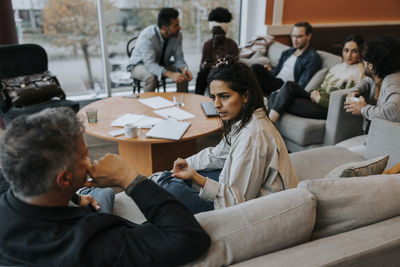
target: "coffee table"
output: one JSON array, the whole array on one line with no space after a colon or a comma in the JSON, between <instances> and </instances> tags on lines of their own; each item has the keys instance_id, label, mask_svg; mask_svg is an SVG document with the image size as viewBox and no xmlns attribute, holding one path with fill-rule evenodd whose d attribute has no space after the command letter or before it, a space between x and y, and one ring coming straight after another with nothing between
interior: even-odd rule
<instances>
[{"instance_id":1,"label":"coffee table","mask_svg":"<svg viewBox=\"0 0 400 267\"><path fill-rule=\"evenodd\" d=\"M137 170L141 173L147 176L155 172L172 169L174 160L178 157L184 158L196 153L196 138L213 133L221 129L221 124L217 118L207 118L204 113L201 107L200 102L212 101L207 97L193 94L183 93L152 93L142 93L138 99L133 98L117 97L106 98L92 103L84 107L78 112L78 116L83 118L86 133L92 136L111 141L117 142L120 156L124 158ZM181 139L177 141L153 138L146 138L147 129L142 129L140 136L133 138L128 138L124 135L113 137L108 134L111 130L123 129L120 127L112 127L110 122L127 113L130 113L155 117L161 117L152 111L154 110L137 100L150 97L159 96L172 101L174 95L181 95L184 94L184 107L179 107L193 114L195 118L184 120L192 123ZM98 112L98 123L88 123L86 116L86 108L96 108Z\"/></svg>"}]
</instances>

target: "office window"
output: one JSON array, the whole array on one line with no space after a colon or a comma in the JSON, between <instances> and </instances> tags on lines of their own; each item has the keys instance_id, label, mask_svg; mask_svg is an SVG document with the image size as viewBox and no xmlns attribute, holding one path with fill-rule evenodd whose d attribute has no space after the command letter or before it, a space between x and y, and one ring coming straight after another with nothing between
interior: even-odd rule
<instances>
[{"instance_id":1,"label":"office window","mask_svg":"<svg viewBox=\"0 0 400 267\"><path fill-rule=\"evenodd\" d=\"M49 57L49 69L56 74L68 96L84 95L95 96L104 92L104 85L98 25L98 17L96 5L96 0L12 0L20 43L37 43L44 47ZM208 14L212 8L219 6L228 7L233 16L228 36L238 42L239 37L240 0L225 0L216 2L209 0L172 0L168 1L144 0L103 0L105 13L105 23L107 35L108 56L110 65L110 78L112 85L112 92L127 91L131 90L129 74L125 70L128 59L126 52L126 44L130 38L139 34L142 29L149 25L156 23L159 9L163 7L173 7L179 10L183 36L184 36L183 47L186 60L195 77L198 71L201 57L201 50L203 43L211 37L208 27Z\"/></svg>"}]
</instances>

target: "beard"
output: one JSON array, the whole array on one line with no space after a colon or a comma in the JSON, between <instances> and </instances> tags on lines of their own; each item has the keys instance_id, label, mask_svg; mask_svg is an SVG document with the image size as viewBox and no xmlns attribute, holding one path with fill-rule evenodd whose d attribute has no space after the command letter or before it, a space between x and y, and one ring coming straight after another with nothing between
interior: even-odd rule
<instances>
[{"instance_id":1,"label":"beard","mask_svg":"<svg viewBox=\"0 0 400 267\"><path fill-rule=\"evenodd\" d=\"M179 31L178 31L174 33L168 30L167 32L168 38L175 37L177 37L179 33Z\"/></svg>"},{"instance_id":2,"label":"beard","mask_svg":"<svg viewBox=\"0 0 400 267\"><path fill-rule=\"evenodd\" d=\"M366 67L365 65L364 70L364 72L366 76L373 78L374 74L367 65Z\"/></svg>"}]
</instances>

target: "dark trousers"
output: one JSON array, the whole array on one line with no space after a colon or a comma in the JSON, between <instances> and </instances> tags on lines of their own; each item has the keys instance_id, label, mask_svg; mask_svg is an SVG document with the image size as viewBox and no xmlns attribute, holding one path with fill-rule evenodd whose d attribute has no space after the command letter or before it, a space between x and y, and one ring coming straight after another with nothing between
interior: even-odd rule
<instances>
[{"instance_id":1,"label":"dark trousers","mask_svg":"<svg viewBox=\"0 0 400 267\"><path fill-rule=\"evenodd\" d=\"M271 110L272 109L276 111L280 114L288 112L294 115L307 118L318 119L326 119L327 115L328 109L311 101L309 93L305 91L302 87L293 82L286 82L281 88L279 92L273 92L270 97L268 101L268 109Z\"/></svg>"},{"instance_id":2,"label":"dark trousers","mask_svg":"<svg viewBox=\"0 0 400 267\"><path fill-rule=\"evenodd\" d=\"M263 66L259 64L255 64L250 67L255 75L258 82L263 92L266 96L270 96L271 93L279 89L280 89L284 82L280 79L275 77L272 73Z\"/></svg>"},{"instance_id":3,"label":"dark trousers","mask_svg":"<svg viewBox=\"0 0 400 267\"><path fill-rule=\"evenodd\" d=\"M195 92L197 94L204 95L205 92L207 87L207 80L209 73L211 70L211 65L210 67L206 66L206 67L200 69L200 70L197 75L196 81Z\"/></svg>"},{"instance_id":4,"label":"dark trousers","mask_svg":"<svg viewBox=\"0 0 400 267\"><path fill-rule=\"evenodd\" d=\"M213 210L214 206L213 202L208 201L203 199L199 197L199 192L193 189L191 180L183 180L171 177L172 173L173 172L165 171L160 176L156 182L164 189L173 195L192 212L192 214ZM221 170L213 170L211 171L197 171L201 175L207 177L216 181L218 181Z\"/></svg>"}]
</instances>

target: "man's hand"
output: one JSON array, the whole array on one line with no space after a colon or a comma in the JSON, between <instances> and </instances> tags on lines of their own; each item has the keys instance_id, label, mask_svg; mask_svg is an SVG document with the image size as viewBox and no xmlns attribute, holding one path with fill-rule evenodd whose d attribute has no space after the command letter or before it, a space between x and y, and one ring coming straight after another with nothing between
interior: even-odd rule
<instances>
[{"instance_id":1,"label":"man's hand","mask_svg":"<svg viewBox=\"0 0 400 267\"><path fill-rule=\"evenodd\" d=\"M347 111L345 112L351 113L354 115L362 115L361 113L361 109L365 106L367 105L365 98L362 96L361 97L360 95L358 103L350 100L346 100L346 101L344 104L344 109Z\"/></svg>"},{"instance_id":2,"label":"man's hand","mask_svg":"<svg viewBox=\"0 0 400 267\"><path fill-rule=\"evenodd\" d=\"M107 187L114 186L121 187L125 189L132 183L139 173L128 164L125 159L115 154L111 154L107 153L105 156L98 161L93 162L91 166L88 171L93 180L85 182L85 186L92 187Z\"/></svg>"},{"instance_id":3,"label":"man's hand","mask_svg":"<svg viewBox=\"0 0 400 267\"><path fill-rule=\"evenodd\" d=\"M272 71L272 67L268 64L264 65L264 66L268 71Z\"/></svg>"},{"instance_id":4,"label":"man's hand","mask_svg":"<svg viewBox=\"0 0 400 267\"><path fill-rule=\"evenodd\" d=\"M100 206L98 202L90 195L80 195L80 201L79 206L84 207L88 206L90 204L98 211L100 210Z\"/></svg>"},{"instance_id":5,"label":"man's hand","mask_svg":"<svg viewBox=\"0 0 400 267\"><path fill-rule=\"evenodd\" d=\"M318 104L321 98L321 96L319 92L320 91L314 90L312 92L311 90L310 96L310 100L311 98L312 102L314 102Z\"/></svg>"},{"instance_id":6,"label":"man's hand","mask_svg":"<svg viewBox=\"0 0 400 267\"><path fill-rule=\"evenodd\" d=\"M183 78L184 76L185 81L189 81L188 82L192 80L193 78L193 76L189 69L186 66L182 72Z\"/></svg>"},{"instance_id":7,"label":"man's hand","mask_svg":"<svg viewBox=\"0 0 400 267\"><path fill-rule=\"evenodd\" d=\"M180 83L184 82L185 80L184 76L180 73L178 72L174 72L166 71L164 74L166 77L171 78L174 82L179 84Z\"/></svg>"}]
</instances>

